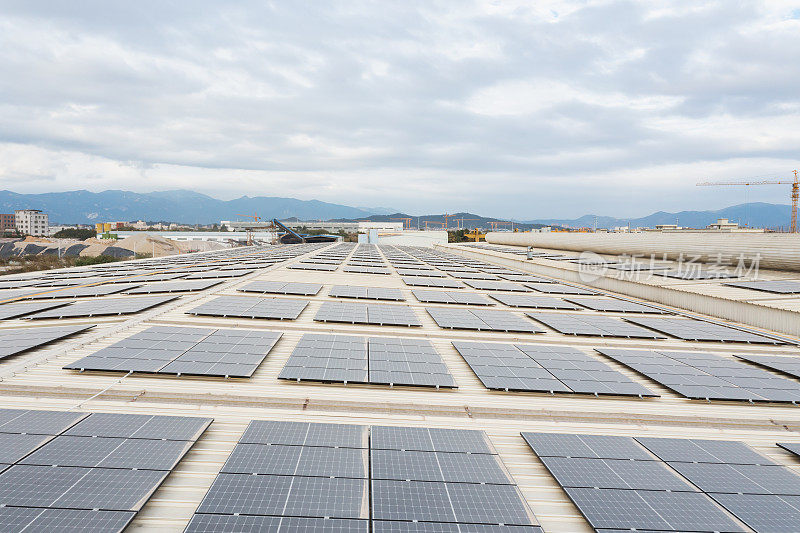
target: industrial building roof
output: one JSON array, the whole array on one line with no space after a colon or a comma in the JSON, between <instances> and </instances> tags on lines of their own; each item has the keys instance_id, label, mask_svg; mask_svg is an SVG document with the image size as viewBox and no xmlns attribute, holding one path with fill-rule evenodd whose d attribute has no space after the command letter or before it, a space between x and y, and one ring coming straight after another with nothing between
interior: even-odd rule
<instances>
[{"instance_id":1,"label":"industrial building roof","mask_svg":"<svg viewBox=\"0 0 800 533\"><path fill-rule=\"evenodd\" d=\"M791 524L800 485L800 460L789 450L800 442L800 379L784 370L797 360L799 337L743 319L732 323L693 295L747 303L780 298L711 280L662 279L640 284L653 299L620 284L617 291L572 277L576 263L520 257L517 249L490 245L411 247L339 243L248 247L0 278L0 353L0 443L13 441L19 453L0 457L0 524L56 524L68 518L107 531L298 531L449 531L566 532L628 530L679 531L768 531L752 506L772 506L778 525ZM31 476L53 487L45 496L24 489ZM163 279L173 273L199 274L215 283ZM658 289L679 287L687 296L670 304ZM453 281L445 286L417 286L418 279ZM67 481L74 479L88 488L77 493ZM125 292L82 288L114 285ZM609 280L624 277L624 270L610 270ZM424 277L402 274L413 270L435 273Z\"/></svg>"}]
</instances>

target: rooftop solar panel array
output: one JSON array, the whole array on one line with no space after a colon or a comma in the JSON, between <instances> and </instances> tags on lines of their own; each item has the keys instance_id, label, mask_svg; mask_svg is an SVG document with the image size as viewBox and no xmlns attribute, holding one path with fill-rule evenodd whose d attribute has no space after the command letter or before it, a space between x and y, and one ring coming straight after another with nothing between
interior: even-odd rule
<instances>
[{"instance_id":1,"label":"rooftop solar panel array","mask_svg":"<svg viewBox=\"0 0 800 533\"><path fill-rule=\"evenodd\" d=\"M117 284L97 285L82 287L70 287L58 289L43 289L18 293L15 297L20 299L35 300L61 298L74 298L95 297L113 294L121 292L138 287L140 284L133 283Z\"/></svg>"},{"instance_id":2,"label":"rooftop solar panel array","mask_svg":"<svg viewBox=\"0 0 800 533\"><path fill-rule=\"evenodd\" d=\"M536 291L540 292L556 294L587 295L592 295L597 294L596 291L557 283L524 283L525 286Z\"/></svg>"},{"instance_id":3,"label":"rooftop solar panel array","mask_svg":"<svg viewBox=\"0 0 800 533\"><path fill-rule=\"evenodd\" d=\"M469 292L424 290L420 289L415 289L412 292L418 301L426 303L458 304L467 305L481 305L486 306L495 304L479 293Z\"/></svg>"},{"instance_id":4,"label":"rooftop solar panel array","mask_svg":"<svg viewBox=\"0 0 800 533\"><path fill-rule=\"evenodd\" d=\"M164 326L154 326L111 345L64 367L64 369L154 373L158 374L239 377L250 378L280 338L282 333L265 331L197 328Z\"/></svg>"},{"instance_id":5,"label":"rooftop solar panel array","mask_svg":"<svg viewBox=\"0 0 800 533\"><path fill-rule=\"evenodd\" d=\"M454 309L429 307L425 309L441 328L452 329L466 329L470 330L539 333L545 332L532 323L508 311L479 309Z\"/></svg>"},{"instance_id":6,"label":"rooftop solar panel array","mask_svg":"<svg viewBox=\"0 0 800 533\"><path fill-rule=\"evenodd\" d=\"M180 292L192 292L206 290L224 282L216 280L179 280L177 281L165 281L161 282L147 283L125 291L126 294L150 294Z\"/></svg>"},{"instance_id":7,"label":"rooftop solar panel array","mask_svg":"<svg viewBox=\"0 0 800 533\"><path fill-rule=\"evenodd\" d=\"M277 531L281 532L306 531L340 531L365 533L369 531L368 461L365 443L366 426L340 426L346 431L336 431L334 425L287 422L252 421L203 499L187 528L187 533L215 530L226 531ZM315 435L325 435L324 439L314 439Z\"/></svg>"},{"instance_id":8,"label":"rooftop solar panel array","mask_svg":"<svg viewBox=\"0 0 800 533\"><path fill-rule=\"evenodd\" d=\"M352 323L405 326L410 327L423 325L410 307L403 305L391 305L344 302L324 302L313 319L317 321Z\"/></svg>"},{"instance_id":9,"label":"rooftop solar panel array","mask_svg":"<svg viewBox=\"0 0 800 533\"><path fill-rule=\"evenodd\" d=\"M453 345L487 388L508 391L555 392L602 395L645 396L659 396L647 388L633 381L604 363L572 347L470 342L453 341Z\"/></svg>"},{"instance_id":10,"label":"rooftop solar panel array","mask_svg":"<svg viewBox=\"0 0 800 533\"><path fill-rule=\"evenodd\" d=\"M241 296L220 296L188 311L186 314L228 317L253 318L283 320L295 320L310 302L306 300L301 300L278 298L257 298Z\"/></svg>"},{"instance_id":11,"label":"rooftop solar panel array","mask_svg":"<svg viewBox=\"0 0 800 533\"><path fill-rule=\"evenodd\" d=\"M0 329L0 359L21 353L82 332L94 326L56 326L54 327L20 328L16 329Z\"/></svg>"},{"instance_id":12,"label":"rooftop solar panel array","mask_svg":"<svg viewBox=\"0 0 800 533\"><path fill-rule=\"evenodd\" d=\"M687 318L628 318L627 321L685 340L727 342L740 342L762 344L783 344L783 342L764 336L709 322Z\"/></svg>"},{"instance_id":13,"label":"rooftop solar panel array","mask_svg":"<svg viewBox=\"0 0 800 533\"><path fill-rule=\"evenodd\" d=\"M665 338L651 331L633 324L629 324L618 318L599 315L588 315L561 313L533 312L526 312L528 316L550 327L563 334L569 335L611 337L658 339Z\"/></svg>"},{"instance_id":14,"label":"rooftop solar panel array","mask_svg":"<svg viewBox=\"0 0 800 533\"><path fill-rule=\"evenodd\" d=\"M0 531L122 531L208 426L212 419L140 415L12 410L0 410L0 438L3 460L11 465L0 473ZM88 435L86 430L99 427L124 429Z\"/></svg>"},{"instance_id":15,"label":"rooftop solar panel array","mask_svg":"<svg viewBox=\"0 0 800 533\"><path fill-rule=\"evenodd\" d=\"M482 431L374 426L370 432L370 443L367 447L365 426L252 421L199 506L186 531L192 533L215 530L234 531L352 531L361 533L403 531L510 533L541 533L536 520Z\"/></svg>"},{"instance_id":16,"label":"rooftop solar panel array","mask_svg":"<svg viewBox=\"0 0 800 533\"><path fill-rule=\"evenodd\" d=\"M322 287L322 284L312 283L284 282L279 281L254 281L237 290L244 292L269 293L278 294L301 295L305 295L309 296L316 295Z\"/></svg>"},{"instance_id":17,"label":"rooftop solar panel array","mask_svg":"<svg viewBox=\"0 0 800 533\"><path fill-rule=\"evenodd\" d=\"M429 341L399 338L342 336L322 334L305 334L298 343L280 374L278 378L297 381L348 382L396 385L443 387L454 388L456 384L440 356Z\"/></svg>"},{"instance_id":18,"label":"rooftop solar panel array","mask_svg":"<svg viewBox=\"0 0 800 533\"><path fill-rule=\"evenodd\" d=\"M431 277L422 277L402 276L401 278L406 285L413 286L429 287L452 288L463 288L464 284L458 280L450 279L442 279Z\"/></svg>"},{"instance_id":19,"label":"rooftop solar panel array","mask_svg":"<svg viewBox=\"0 0 800 533\"><path fill-rule=\"evenodd\" d=\"M796 522L797 510L789 502L800 489L799 476L767 459L740 442L685 439L637 438L597 435L522 433L525 440L594 528L598 531L677 531L682 532L721 531L748 531L724 511L722 507L756 531L790 531ZM763 497L763 507L757 509L751 505L755 495ZM774 508L774 514L764 510Z\"/></svg>"},{"instance_id":20,"label":"rooftop solar panel array","mask_svg":"<svg viewBox=\"0 0 800 533\"><path fill-rule=\"evenodd\" d=\"M137 313L177 299L177 296L157 296L151 297L107 298L103 299L79 301L65 306L61 306L25 316L26 319L55 319L64 318L120 315Z\"/></svg>"},{"instance_id":21,"label":"rooftop solar panel array","mask_svg":"<svg viewBox=\"0 0 800 533\"><path fill-rule=\"evenodd\" d=\"M655 307L628 301L610 298L585 298L567 297L565 300L592 310L604 312L637 313L669 314L668 312Z\"/></svg>"},{"instance_id":22,"label":"rooftop solar panel array","mask_svg":"<svg viewBox=\"0 0 800 533\"><path fill-rule=\"evenodd\" d=\"M536 308L570 310L580 310L581 308L560 298L545 296L533 296L525 294L490 294L492 298L510 307Z\"/></svg>"},{"instance_id":23,"label":"rooftop solar panel array","mask_svg":"<svg viewBox=\"0 0 800 533\"><path fill-rule=\"evenodd\" d=\"M530 292L531 289L519 284L508 281L494 281L470 280L465 282L466 284L475 289L496 291L519 292Z\"/></svg>"},{"instance_id":24,"label":"rooftop solar panel array","mask_svg":"<svg viewBox=\"0 0 800 533\"><path fill-rule=\"evenodd\" d=\"M698 352L683 352L660 350L638 350L603 348L595 348L598 352L619 362L682 395L691 399L754 401L795 402L800 400L800 383L771 374L765 371L737 361L708 353Z\"/></svg>"},{"instance_id":25,"label":"rooftop solar panel array","mask_svg":"<svg viewBox=\"0 0 800 533\"><path fill-rule=\"evenodd\" d=\"M371 431L371 484L373 531L416 531L419 524L426 524L422 531L456 531L541 532L534 516L521 497L517 488L481 431L374 426Z\"/></svg>"},{"instance_id":26,"label":"rooftop solar panel array","mask_svg":"<svg viewBox=\"0 0 800 533\"><path fill-rule=\"evenodd\" d=\"M348 298L365 299L384 300L401 301L405 300L400 290L392 288L355 286L345 285L335 285L329 292L329 296L333 297Z\"/></svg>"},{"instance_id":27,"label":"rooftop solar panel array","mask_svg":"<svg viewBox=\"0 0 800 533\"><path fill-rule=\"evenodd\" d=\"M723 284L725 285L735 287L779 294L796 294L800 293L800 280L772 280L768 281L749 281L729 282Z\"/></svg>"},{"instance_id":28,"label":"rooftop solar panel array","mask_svg":"<svg viewBox=\"0 0 800 533\"><path fill-rule=\"evenodd\" d=\"M255 270L247 269L242 269L238 270L221 270L193 273L183 279L189 280L204 279L226 278L241 277L253 273Z\"/></svg>"},{"instance_id":29,"label":"rooftop solar panel array","mask_svg":"<svg viewBox=\"0 0 800 533\"><path fill-rule=\"evenodd\" d=\"M389 275L391 272L388 268L377 266L348 265L347 265L343 267L343 271L352 273L373 274Z\"/></svg>"}]
</instances>

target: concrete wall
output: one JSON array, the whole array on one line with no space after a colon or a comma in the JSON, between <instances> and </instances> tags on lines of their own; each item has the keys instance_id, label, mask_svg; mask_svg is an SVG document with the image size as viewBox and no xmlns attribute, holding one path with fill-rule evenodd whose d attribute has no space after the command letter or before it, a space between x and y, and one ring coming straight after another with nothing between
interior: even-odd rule
<instances>
[{"instance_id":1,"label":"concrete wall","mask_svg":"<svg viewBox=\"0 0 800 533\"><path fill-rule=\"evenodd\" d=\"M665 255L667 259L716 263L720 257L727 262L732 261L735 265L742 257L748 264L754 259L758 259L759 267L780 270L800 271L800 234L764 233L751 234L747 233L658 233L654 232L638 233L529 233L489 232L486 237L487 243L526 246L575 251L590 251L601 254L650 256L654 254L659 258Z\"/></svg>"}]
</instances>

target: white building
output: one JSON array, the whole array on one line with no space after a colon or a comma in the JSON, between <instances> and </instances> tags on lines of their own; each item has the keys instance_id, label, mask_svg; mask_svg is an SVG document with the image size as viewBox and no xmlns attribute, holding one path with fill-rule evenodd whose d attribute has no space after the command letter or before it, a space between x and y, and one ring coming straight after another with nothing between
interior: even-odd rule
<instances>
[{"instance_id":1,"label":"white building","mask_svg":"<svg viewBox=\"0 0 800 533\"><path fill-rule=\"evenodd\" d=\"M49 218L47 214L39 210L31 209L25 210L15 210L15 228L22 234L36 236L47 236L49 233Z\"/></svg>"}]
</instances>

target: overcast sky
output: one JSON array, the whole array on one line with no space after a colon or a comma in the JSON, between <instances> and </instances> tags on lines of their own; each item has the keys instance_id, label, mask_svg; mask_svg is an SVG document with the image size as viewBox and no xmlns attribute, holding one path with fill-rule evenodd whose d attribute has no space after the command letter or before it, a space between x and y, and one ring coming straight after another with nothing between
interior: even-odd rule
<instances>
[{"instance_id":1,"label":"overcast sky","mask_svg":"<svg viewBox=\"0 0 800 533\"><path fill-rule=\"evenodd\" d=\"M589 213L630 217L658 210L708 209L749 201L789 202L789 186L697 188L695 182L786 175L800 164L800 0L766 2L722 0L564 1L524 0L245 2L79 0L75 1L0 0L0 188L21 192L122 189L141 192L185 188L228 200L240 196L286 196L362 206L387 206L414 213L468 210L489 216L518 218L571 217Z\"/></svg>"}]
</instances>

